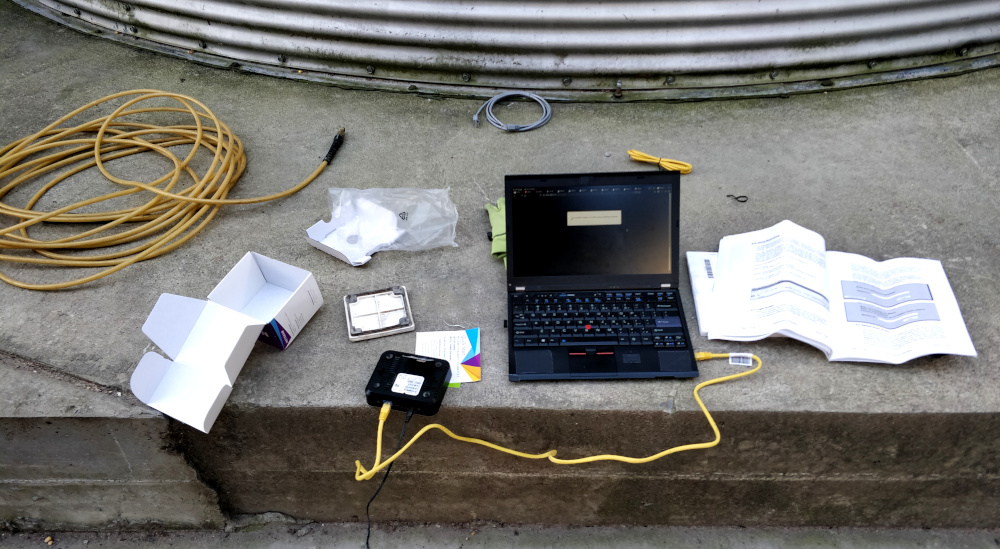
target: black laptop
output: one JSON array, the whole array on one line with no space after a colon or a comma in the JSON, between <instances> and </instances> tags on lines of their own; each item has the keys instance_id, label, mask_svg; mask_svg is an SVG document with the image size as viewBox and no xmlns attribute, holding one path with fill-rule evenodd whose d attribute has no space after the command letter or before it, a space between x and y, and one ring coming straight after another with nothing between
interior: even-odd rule
<instances>
[{"instance_id":1,"label":"black laptop","mask_svg":"<svg viewBox=\"0 0 1000 549\"><path fill-rule=\"evenodd\" d=\"M664 171L506 176L505 183L507 244L509 379L513 381L566 379L685 378L698 376L679 293L679 172Z\"/></svg>"}]
</instances>

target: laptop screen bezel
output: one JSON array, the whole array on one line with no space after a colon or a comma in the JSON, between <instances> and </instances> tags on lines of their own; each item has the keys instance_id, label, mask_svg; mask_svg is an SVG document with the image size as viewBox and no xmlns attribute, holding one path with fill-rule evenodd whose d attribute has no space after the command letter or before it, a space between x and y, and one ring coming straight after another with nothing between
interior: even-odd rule
<instances>
[{"instance_id":1,"label":"laptop screen bezel","mask_svg":"<svg viewBox=\"0 0 1000 549\"><path fill-rule=\"evenodd\" d=\"M505 196L507 251L507 278L509 291L521 290L530 291L587 290L641 289L676 288L679 281L679 245L680 173L675 171L648 171L509 175L505 177ZM520 187L556 188L570 186L590 186L607 185L609 180L618 184L641 185L671 185L671 197L670 214L672 222L671 261L671 273L627 275L615 274L515 277L513 273L517 260L517 252L512 245L518 227L513 199L513 188ZM621 179L634 179L634 182L622 183Z\"/></svg>"}]
</instances>

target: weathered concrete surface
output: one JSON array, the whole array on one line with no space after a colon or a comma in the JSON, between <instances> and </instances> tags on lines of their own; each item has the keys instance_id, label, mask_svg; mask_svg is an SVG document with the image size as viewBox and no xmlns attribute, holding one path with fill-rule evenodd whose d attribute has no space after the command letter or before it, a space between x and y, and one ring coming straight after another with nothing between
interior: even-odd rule
<instances>
[{"instance_id":1,"label":"weathered concrete surface","mask_svg":"<svg viewBox=\"0 0 1000 549\"><path fill-rule=\"evenodd\" d=\"M119 528L140 527L219 527L223 520L216 493L207 488L173 445L168 430L168 420L124 395L121 391L81 380L39 364L0 353L0 486L0 528L78 528L82 526Z\"/></svg>"},{"instance_id":2,"label":"weathered concrete surface","mask_svg":"<svg viewBox=\"0 0 1000 549\"><path fill-rule=\"evenodd\" d=\"M506 522L580 525L609 524L859 526L979 527L996 523L1000 486L996 474L998 416L983 414L921 414L918 421L910 414L851 414L755 412L723 412L714 415L725 435L719 447L706 452L686 452L640 466L618 463L563 466L515 458L482 447L460 444L435 431L428 432L399 462L378 501L378 518L438 522L501 519ZM374 419L370 410L290 409L229 412L220 418L209 437L182 427L177 433L195 465L218 491L221 505L230 512L276 512L323 521L357 521L374 487L353 480L355 459L370 467L375 447ZM555 448L564 459L603 453L648 456L675 445L711 440L704 417L698 413L575 411L549 411L479 408L474 415L463 409L444 409L432 419L463 435L476 437L537 454ZM387 423L385 451L390 451L402 424L401 417ZM415 416L407 431L413 433L432 420ZM422 494L424 505L414 503L414 494Z\"/></svg>"},{"instance_id":3,"label":"weathered concrete surface","mask_svg":"<svg viewBox=\"0 0 1000 549\"><path fill-rule=\"evenodd\" d=\"M990 431L1000 416L1000 281L999 184L1000 71L987 71L954 78L782 99L682 104L554 105L553 121L533 133L509 134L470 124L477 102L351 91L210 69L76 34L11 5L0 2L1 143L5 144L98 97L127 89L155 88L184 93L203 101L244 139L250 163L232 197L255 196L283 190L309 173L325 153L335 127L347 126L349 139L329 169L307 189L283 201L224 209L207 230L177 251L75 290L45 293L0 286L0 428L84 416L103 418L102 434L119 429L150 438L140 448L172 447L176 475L149 480L185 487L189 526L220 520L204 486L216 489L227 512L285 510L306 518L351 520L374 484L352 484L353 460L371 460L376 412L364 404L363 387L381 351L413 349L413 334L349 344L340 303L342 295L399 284L408 286L418 330L447 329L446 323L483 327L483 382L449 391L440 420L451 428L516 446L575 455L608 451L635 455L710 437L691 395L692 381L511 384L506 377L504 272L489 256L488 223L482 205L499 197L507 173L653 169L627 160L629 148L692 162L696 170L682 179L682 250L716 250L719 238L791 219L826 236L828 247L880 259L914 255L943 261L980 357L928 357L900 366L828 363L819 351L798 342L729 343L694 337L697 350L754 351L766 361L759 375L706 390L707 405L725 418L721 448L642 466L596 465L567 468L497 456L429 434L396 469L395 488L383 492L383 518L442 520L463 503L463 518L557 520L539 511L555 493L566 523L832 524L996 526L1000 500L996 454ZM151 344L139 328L161 292L202 298L248 249L313 271L328 302L286 352L258 346L243 370L218 426L207 437L164 419L135 400L126 389L131 370ZM329 214L326 188L331 187L449 187L460 214L456 249L380 253L364 268L352 268L308 246L304 229ZM97 527L114 523L117 513L94 514L68 499L60 511L4 496L0 521L19 516ZM49 282L80 275L2 264L0 270L17 278ZM110 187L91 173L55 193L64 200ZM165 168L154 160L109 165L119 173L152 174ZM160 510L140 498L118 501L153 524ZM626 516L616 509L642 486L646 512ZM19 437L25 455L47 456L54 448ZM732 372L724 363L705 363L702 380ZM510 107L510 119L534 120L536 106ZM681 292L691 323L696 319L684 268ZM93 435L104 456L114 454L111 437ZM59 467L49 468L48 479L68 486L79 479L58 476ZM3 489L29 479L1 475ZM56 450L71 458L72 445L56 444ZM727 194L748 195L748 203L736 203ZM483 495L506 493L502 505ZM575 430L573 413L589 418ZM442 495L429 506L427 494Z\"/></svg>"},{"instance_id":4,"label":"weathered concrete surface","mask_svg":"<svg viewBox=\"0 0 1000 549\"><path fill-rule=\"evenodd\" d=\"M180 454L163 445L166 420L130 420L99 418L54 418L43 421L31 418L5 418L0 424L0 471L0 525L20 529L42 526L49 528L69 528L92 524L125 529L137 525L169 528L221 527L223 519L218 507L216 494L202 484Z\"/></svg>"},{"instance_id":5,"label":"weathered concrete surface","mask_svg":"<svg viewBox=\"0 0 1000 549\"><path fill-rule=\"evenodd\" d=\"M0 524L16 528L46 527L59 528L99 525L118 527L159 525L165 527L220 526L222 519L215 493L206 488L180 454L168 445L168 421L129 401L119 392L48 371L42 366L0 354L3 382L0 388L1 411L0 432Z\"/></svg>"},{"instance_id":6,"label":"weathered concrete surface","mask_svg":"<svg viewBox=\"0 0 1000 549\"><path fill-rule=\"evenodd\" d=\"M541 549L561 548L584 549L647 549L669 547L708 549L771 549L787 547L837 549L994 549L1000 541L1000 532L993 530L833 529L780 529L648 527L605 527L559 528L475 522L467 525L399 524L374 525L371 535L371 546L375 548L402 547L417 549L483 549L496 548ZM355 549L364 545L366 524L329 524L298 521L278 521L267 524L240 521L243 527L211 532L103 533L41 531L28 533L0 534L0 544L11 549L36 549L51 537L55 547L83 549L125 545L137 549L168 547L175 549L200 549L206 547L237 547L243 549L273 549L292 548Z\"/></svg>"}]
</instances>

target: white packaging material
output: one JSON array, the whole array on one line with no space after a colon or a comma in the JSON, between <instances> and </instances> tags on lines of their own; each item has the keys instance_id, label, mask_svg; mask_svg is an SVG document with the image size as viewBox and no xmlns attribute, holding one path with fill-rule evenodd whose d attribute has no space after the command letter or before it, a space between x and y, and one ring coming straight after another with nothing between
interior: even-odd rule
<instances>
[{"instance_id":1,"label":"white packaging material","mask_svg":"<svg viewBox=\"0 0 1000 549\"><path fill-rule=\"evenodd\" d=\"M248 252L208 296L209 300L245 314L265 323L259 340L281 349L286 349L323 303L317 282L310 272L253 252Z\"/></svg>"},{"instance_id":2,"label":"white packaging material","mask_svg":"<svg viewBox=\"0 0 1000 549\"><path fill-rule=\"evenodd\" d=\"M354 266L362 265L371 259L371 255L379 251L392 250L418 251L445 246L458 246L454 241L458 216L456 208L448 196L448 189L416 189L412 188L392 189L381 188L371 189L331 188L330 192L331 202L331 218L329 222L320 221L307 230L307 240L314 246Z\"/></svg>"},{"instance_id":3,"label":"white packaging material","mask_svg":"<svg viewBox=\"0 0 1000 549\"><path fill-rule=\"evenodd\" d=\"M211 293L208 301L170 294L162 294L141 329L168 357L150 351L144 355L131 376L130 388L139 400L171 417L208 433L231 392L237 377L258 339L282 349L286 348L323 303L316 281L310 272L249 251Z\"/></svg>"},{"instance_id":4,"label":"white packaging material","mask_svg":"<svg viewBox=\"0 0 1000 549\"><path fill-rule=\"evenodd\" d=\"M207 433L214 422L231 392L232 387L265 323L212 302L170 294L162 294L142 327L143 332L171 358L166 358L155 352L146 352L131 376L130 388L139 400L171 417Z\"/></svg>"}]
</instances>

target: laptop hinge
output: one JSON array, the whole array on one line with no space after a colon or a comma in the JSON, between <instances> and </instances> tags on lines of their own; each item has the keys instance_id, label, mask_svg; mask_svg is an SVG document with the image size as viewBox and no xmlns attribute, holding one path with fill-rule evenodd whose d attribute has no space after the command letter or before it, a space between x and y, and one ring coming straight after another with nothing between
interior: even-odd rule
<instances>
[{"instance_id":1,"label":"laptop hinge","mask_svg":"<svg viewBox=\"0 0 1000 549\"><path fill-rule=\"evenodd\" d=\"M671 288L671 284L667 283L668 284L661 284L660 287L663 288Z\"/></svg>"},{"instance_id":2,"label":"laptop hinge","mask_svg":"<svg viewBox=\"0 0 1000 549\"><path fill-rule=\"evenodd\" d=\"M516 286L515 289L515 291L525 291L525 287L523 286Z\"/></svg>"}]
</instances>

